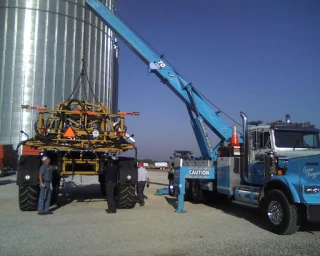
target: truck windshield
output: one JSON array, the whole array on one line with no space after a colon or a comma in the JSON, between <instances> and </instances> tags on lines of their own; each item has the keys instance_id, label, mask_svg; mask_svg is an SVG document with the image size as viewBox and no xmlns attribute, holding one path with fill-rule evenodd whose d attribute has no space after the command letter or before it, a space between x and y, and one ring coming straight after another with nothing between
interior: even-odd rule
<instances>
[{"instance_id":1,"label":"truck windshield","mask_svg":"<svg viewBox=\"0 0 320 256\"><path fill-rule=\"evenodd\" d=\"M319 134L318 132L302 131L304 130L299 131L281 130L275 130L275 143L276 147L293 148L320 148Z\"/></svg>"}]
</instances>

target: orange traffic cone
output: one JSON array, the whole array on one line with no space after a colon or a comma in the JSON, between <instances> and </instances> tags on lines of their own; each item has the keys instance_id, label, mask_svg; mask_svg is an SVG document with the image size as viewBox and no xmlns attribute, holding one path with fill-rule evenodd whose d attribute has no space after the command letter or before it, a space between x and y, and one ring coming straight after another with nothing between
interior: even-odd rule
<instances>
[{"instance_id":1,"label":"orange traffic cone","mask_svg":"<svg viewBox=\"0 0 320 256\"><path fill-rule=\"evenodd\" d=\"M236 125L234 124L233 128L233 132L231 140L231 146L237 146L241 145L239 143L238 135L237 134Z\"/></svg>"}]
</instances>

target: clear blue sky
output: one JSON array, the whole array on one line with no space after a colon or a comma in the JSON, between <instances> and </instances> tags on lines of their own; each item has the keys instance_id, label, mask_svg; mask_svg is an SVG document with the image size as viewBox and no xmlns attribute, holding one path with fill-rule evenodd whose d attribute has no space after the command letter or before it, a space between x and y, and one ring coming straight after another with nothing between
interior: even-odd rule
<instances>
[{"instance_id":1,"label":"clear blue sky","mask_svg":"<svg viewBox=\"0 0 320 256\"><path fill-rule=\"evenodd\" d=\"M196 1L178 0L163 0L159 1L143 0L117 0L117 11L140 35L160 53L164 53L166 58L188 82L192 82L195 87L221 109L240 123L239 111L244 111L250 120L272 121L284 118L285 114L290 114L293 122L310 121L320 128L320 1L314 0L241 0L200 0ZM119 109L123 111L140 111L141 115L137 117L128 116L126 119L129 133L135 134L139 158L151 158L155 160L167 160L175 149L190 150L198 157L200 154L185 105L153 74L147 74L147 67L125 44L120 44ZM219 141L212 132L210 139L214 145ZM231 126L233 122L222 116Z\"/></svg>"}]
</instances>

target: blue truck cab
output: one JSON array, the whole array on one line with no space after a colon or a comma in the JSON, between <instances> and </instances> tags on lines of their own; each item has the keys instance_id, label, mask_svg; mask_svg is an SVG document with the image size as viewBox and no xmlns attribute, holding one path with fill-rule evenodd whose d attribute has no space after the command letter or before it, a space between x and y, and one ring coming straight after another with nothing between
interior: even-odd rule
<instances>
[{"instance_id":1,"label":"blue truck cab","mask_svg":"<svg viewBox=\"0 0 320 256\"><path fill-rule=\"evenodd\" d=\"M256 121L247 123L245 117L243 125L243 143L241 147L241 157L229 156L228 151L218 158L217 165L217 189L219 193L231 195L237 201L261 207L263 217L271 231L280 234L292 234L296 232L304 221L320 221L320 130L309 123L292 123L288 114L286 122L278 121L264 125ZM229 179L222 178L229 175Z\"/></svg>"}]
</instances>

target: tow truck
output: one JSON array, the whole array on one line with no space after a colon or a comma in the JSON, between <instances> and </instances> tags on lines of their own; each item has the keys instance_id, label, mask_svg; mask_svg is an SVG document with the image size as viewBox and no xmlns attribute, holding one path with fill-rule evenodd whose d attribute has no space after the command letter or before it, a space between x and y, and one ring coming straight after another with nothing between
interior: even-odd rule
<instances>
[{"instance_id":1,"label":"tow truck","mask_svg":"<svg viewBox=\"0 0 320 256\"><path fill-rule=\"evenodd\" d=\"M236 126L231 127L219 116L220 112L213 109L191 83L186 81L164 58L156 53L135 33L104 5L98 0L86 0L87 5L117 36L123 40L149 68L149 72L155 74L161 82L169 87L187 107L191 122L202 156L202 160L188 160L180 159L175 163L174 186L178 200L176 212L185 212L184 205L184 199L186 192L186 182L192 187L191 200L199 202L208 191L226 195L236 201L261 208L262 216L269 230L277 234L288 235L295 233L305 221L320 221L320 130L309 123L292 123L289 115L286 115L286 122L278 121L263 126L261 121L248 122L246 114L240 111L243 130L241 135L236 132ZM214 148L209 139L206 127L213 131L221 141Z\"/></svg>"},{"instance_id":2,"label":"tow truck","mask_svg":"<svg viewBox=\"0 0 320 256\"><path fill-rule=\"evenodd\" d=\"M154 74L186 105L194 132L202 155L202 160L191 160L179 159L175 162L174 185L178 200L176 212L185 212L184 205L184 197L186 193L186 182L193 190L190 198L199 203L204 193L208 195L213 192L225 195L239 202L261 208L262 216L269 230L277 234L286 235L292 234L299 230L304 221L320 221L320 142L319 138L320 130L309 123L292 123L288 114L285 122L279 121L264 125L259 121L248 121L245 113L240 112L243 127L242 134L236 133L236 126L231 127L219 116L220 112L213 109L191 83L185 80L162 56L156 53L135 33L104 5L98 0L86 0L87 5L117 36L123 40L149 68L149 72ZM221 141L213 147L207 134L206 127L213 131Z\"/></svg>"}]
</instances>

